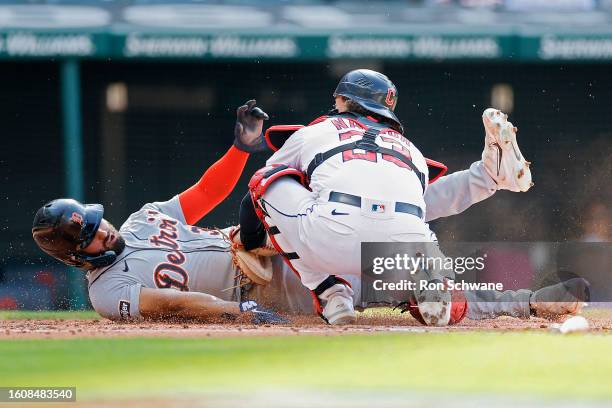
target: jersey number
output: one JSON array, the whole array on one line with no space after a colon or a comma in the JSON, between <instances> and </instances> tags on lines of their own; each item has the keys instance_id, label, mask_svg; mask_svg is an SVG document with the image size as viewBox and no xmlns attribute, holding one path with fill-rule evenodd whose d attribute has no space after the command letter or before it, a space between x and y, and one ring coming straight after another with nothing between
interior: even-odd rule
<instances>
[{"instance_id":1,"label":"jersey number","mask_svg":"<svg viewBox=\"0 0 612 408\"><path fill-rule=\"evenodd\" d=\"M355 150L347 150L342 153L342 157L344 162L352 160L365 160L371 162L377 162L377 152L359 152ZM393 137L385 136L381 136L381 139L385 142L392 143L392 149L399 152L409 160L412 160L409 150L397 139ZM392 155L386 154L381 155L382 160L390 162L402 168L411 169L408 165ZM338 134L341 141L349 139L354 136L363 134L361 132L353 131L349 131Z\"/></svg>"}]
</instances>

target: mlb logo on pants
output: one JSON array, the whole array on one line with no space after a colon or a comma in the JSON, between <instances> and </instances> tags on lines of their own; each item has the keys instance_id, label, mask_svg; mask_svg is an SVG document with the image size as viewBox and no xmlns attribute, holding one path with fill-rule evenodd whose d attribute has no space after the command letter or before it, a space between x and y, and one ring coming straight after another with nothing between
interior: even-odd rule
<instances>
[{"instance_id":1,"label":"mlb logo on pants","mask_svg":"<svg viewBox=\"0 0 612 408\"><path fill-rule=\"evenodd\" d=\"M385 205L383 204L372 204L372 212L379 213L384 213L385 211Z\"/></svg>"}]
</instances>

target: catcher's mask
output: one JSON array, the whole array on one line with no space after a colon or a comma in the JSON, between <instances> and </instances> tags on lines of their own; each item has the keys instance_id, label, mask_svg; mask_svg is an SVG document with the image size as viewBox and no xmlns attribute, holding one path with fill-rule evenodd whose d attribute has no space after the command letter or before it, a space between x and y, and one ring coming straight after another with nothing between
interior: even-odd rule
<instances>
[{"instance_id":1,"label":"catcher's mask","mask_svg":"<svg viewBox=\"0 0 612 408\"><path fill-rule=\"evenodd\" d=\"M72 199L57 199L46 204L37 211L33 221L32 234L36 243L43 251L66 264L85 270L90 270L109 265L116 260L117 254L113 251L108 251L96 256L81 253L93 240L103 219L104 207L100 204L84 204Z\"/></svg>"},{"instance_id":2,"label":"catcher's mask","mask_svg":"<svg viewBox=\"0 0 612 408\"><path fill-rule=\"evenodd\" d=\"M393 111L396 107L398 96L397 88L385 75L378 72L366 69L357 69L349 72L341 79L334 92L333 97L342 96L352 100L366 110L382 116L397 124L398 128L402 129L401 123Z\"/></svg>"}]
</instances>

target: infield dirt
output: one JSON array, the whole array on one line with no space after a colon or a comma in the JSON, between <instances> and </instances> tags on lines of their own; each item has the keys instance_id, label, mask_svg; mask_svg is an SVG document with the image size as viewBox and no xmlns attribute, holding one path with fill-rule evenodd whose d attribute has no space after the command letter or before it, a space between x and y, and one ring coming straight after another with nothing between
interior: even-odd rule
<instances>
[{"instance_id":1,"label":"infield dirt","mask_svg":"<svg viewBox=\"0 0 612 408\"><path fill-rule=\"evenodd\" d=\"M291 325L274 326L270 325L257 326L249 324L225 323L196 323L114 322L106 319L72 320L65 319L51 320L28 319L22 320L4 320L1 325L0 339L32 338L122 337L155 336L168 337L205 337L250 336L301 335L337 335L357 333L396 332L450 332L473 331L549 331L561 321L551 321L538 318L522 319L507 317L500 317L496 319L476 321L467 319L455 326L442 328L423 326L409 316L397 314L386 316L359 316L356 324L348 326L329 326L316 316L293 316ZM591 310L585 314L590 324L590 331L605 334L612 334L612 310Z\"/></svg>"}]
</instances>

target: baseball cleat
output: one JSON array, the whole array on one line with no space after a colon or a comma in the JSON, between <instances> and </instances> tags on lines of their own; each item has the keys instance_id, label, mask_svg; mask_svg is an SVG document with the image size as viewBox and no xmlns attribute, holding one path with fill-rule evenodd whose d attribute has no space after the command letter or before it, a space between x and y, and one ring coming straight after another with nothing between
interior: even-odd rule
<instances>
[{"instance_id":1,"label":"baseball cleat","mask_svg":"<svg viewBox=\"0 0 612 408\"><path fill-rule=\"evenodd\" d=\"M487 108L482 115L485 132L485 146L482 156L482 161L487 172L497 184L499 189L503 189L518 192L526 192L533 185L530 167L531 163L525 160L518 146L516 139L517 128L512 123L507 120L508 115L494 108Z\"/></svg>"},{"instance_id":2,"label":"baseball cleat","mask_svg":"<svg viewBox=\"0 0 612 408\"><path fill-rule=\"evenodd\" d=\"M440 326L440 327L449 325L451 317L451 293L449 290L431 289L426 289L421 291L415 290L415 295L419 313L427 326ZM442 283L438 280L434 280L427 283Z\"/></svg>"},{"instance_id":3,"label":"baseball cleat","mask_svg":"<svg viewBox=\"0 0 612 408\"><path fill-rule=\"evenodd\" d=\"M574 315L580 312L585 302L588 301L589 293L589 284L584 278L573 278L572 279L539 289L532 294L530 298L530 307L532 315L549 319L553 319L565 315Z\"/></svg>"},{"instance_id":4,"label":"baseball cleat","mask_svg":"<svg viewBox=\"0 0 612 408\"><path fill-rule=\"evenodd\" d=\"M323 318L331 325L343 325L355 323L356 319L356 316L353 303L353 290L349 287L343 284L336 284L329 288L320 295L319 298L326 302L322 312Z\"/></svg>"}]
</instances>

